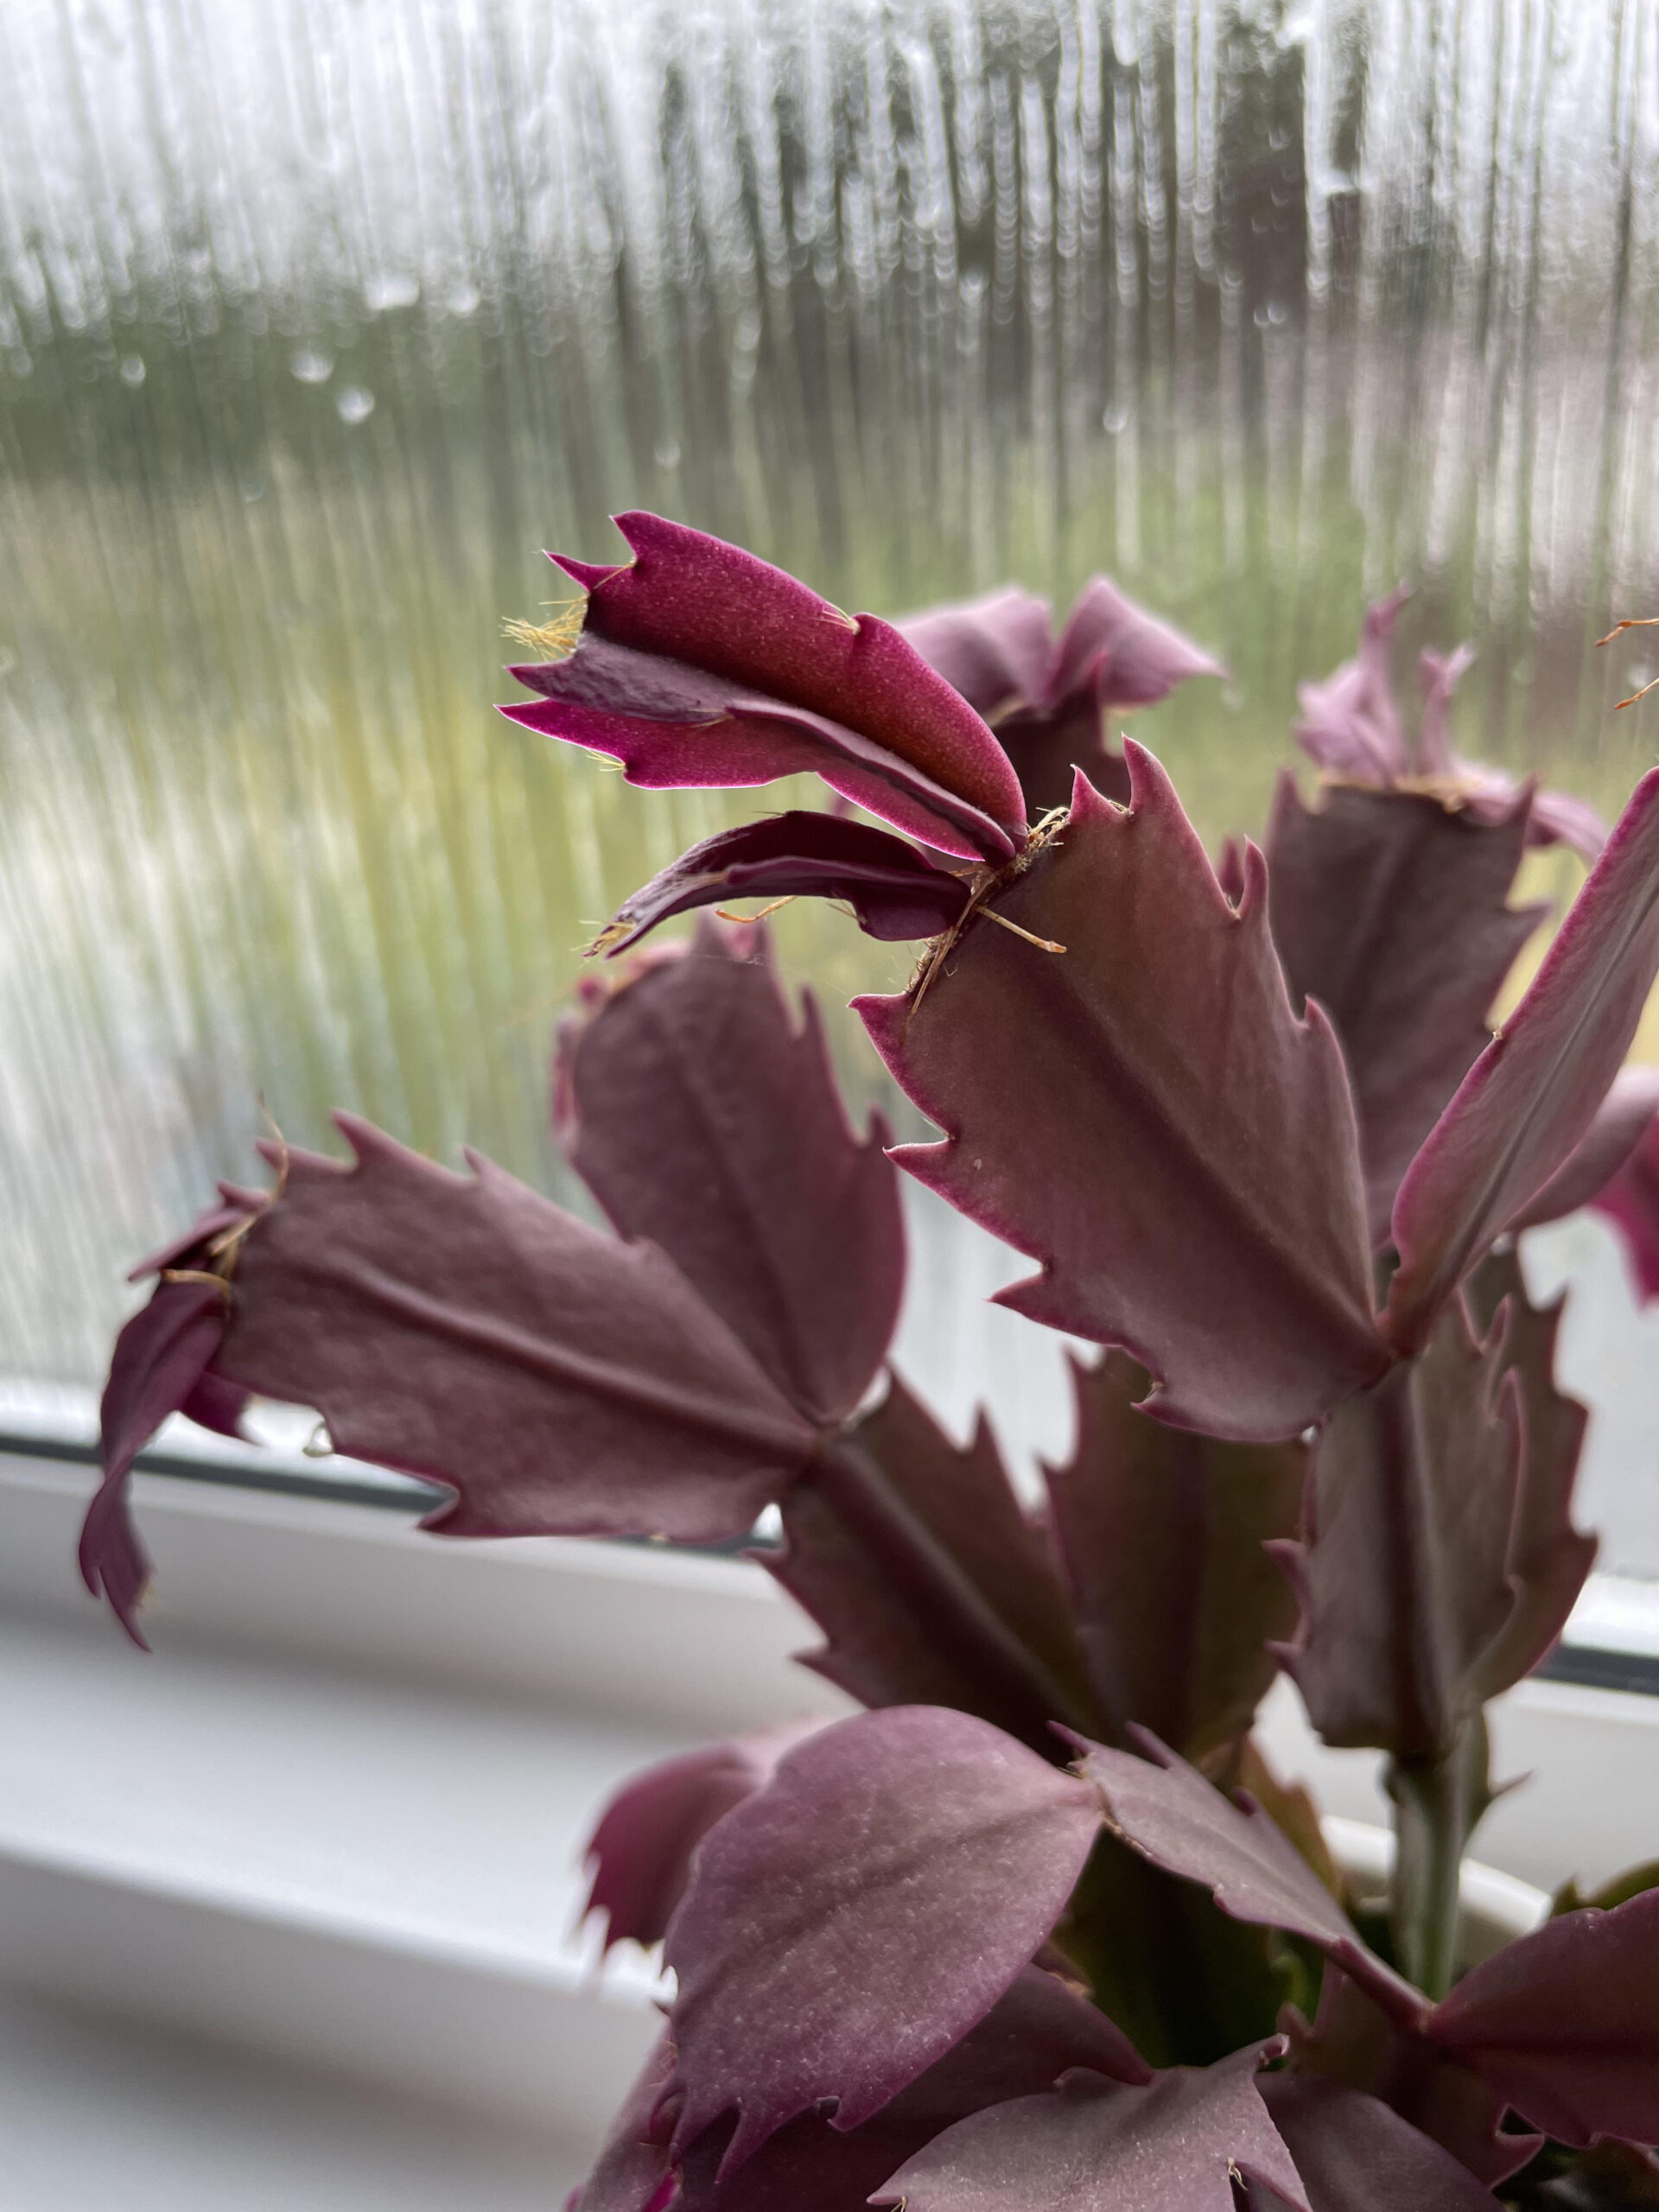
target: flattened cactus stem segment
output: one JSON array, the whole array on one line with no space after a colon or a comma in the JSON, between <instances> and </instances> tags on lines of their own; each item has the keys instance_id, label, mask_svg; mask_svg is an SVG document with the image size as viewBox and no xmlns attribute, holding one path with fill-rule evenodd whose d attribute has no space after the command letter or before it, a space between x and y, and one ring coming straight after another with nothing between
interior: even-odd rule
<instances>
[{"instance_id":1,"label":"flattened cactus stem segment","mask_svg":"<svg viewBox=\"0 0 1659 2212\"><path fill-rule=\"evenodd\" d=\"M1446 1996L1455 1974L1461 1863L1471 1836L1492 1799L1488 1780L1489 1744L1484 1716L1478 1716L1464 1729L1454 1748L1442 1758L1394 1758L1387 1769L1386 1785L1394 1803L1396 1852L1392 1894L1392 1921L1395 1949L1402 1971L1433 1999Z\"/></svg>"},{"instance_id":2,"label":"flattened cactus stem segment","mask_svg":"<svg viewBox=\"0 0 1659 2212\"><path fill-rule=\"evenodd\" d=\"M944 1624L956 1662L1016 1707L1030 1713L1031 1726L1020 1732L1032 1748L1057 1763L1065 1763L1065 1747L1048 1723L1075 1725L1069 1718L1079 1711L1076 1695L1001 1621L966 1573L928 1534L904 1500L855 1440L845 1438L822 1442L799 1483L817 1489L844 1522L864 1536L889 1569L910 1585L918 1607L937 1623Z\"/></svg>"}]
</instances>

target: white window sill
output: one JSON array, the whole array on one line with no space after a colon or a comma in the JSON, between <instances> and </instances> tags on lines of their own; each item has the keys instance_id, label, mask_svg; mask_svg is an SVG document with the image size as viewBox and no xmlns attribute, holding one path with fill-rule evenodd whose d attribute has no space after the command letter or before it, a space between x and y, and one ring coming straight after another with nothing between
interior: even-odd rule
<instances>
[{"instance_id":1,"label":"white window sill","mask_svg":"<svg viewBox=\"0 0 1659 2212\"><path fill-rule=\"evenodd\" d=\"M0 1980L46 2010L43 2050L94 2053L63 2088L108 2080L123 2110L138 2095L162 2134L194 2060L168 2066L158 2027L314 2069L327 2088L226 2056L226 2109L257 2139L284 2097L343 2100L334 2120L346 2173L408 2096L425 2101L421 2126L500 2145L510 2167L533 2130L548 2179L577 2171L655 2030L645 1962L618 1957L601 1976L573 1926L582 1888L575 1857L601 1800L631 1768L685 1743L801 1713L846 1710L837 1693L789 1662L816 1634L766 1576L747 1563L633 1547L545 1541L453 1545L416 1534L404 1513L150 1474L138 1478L139 1515L159 1567L149 1660L133 1651L75 1580L73 1541L92 1471L17 1453L0 1457ZM1548 1889L1572 1872L1591 1881L1652 1853L1659 1825L1659 1700L1540 1681L1504 1699L1493 1714L1497 1773L1534 1778L1494 1807L1477 1840L1484 1859ZM1281 1683L1264 1716L1269 1755L1340 1817L1385 1818L1372 1757L1324 1750ZM516 2212L519 2179L453 2197L290 2185L272 2204L466 2206L467 2212ZM1643 1586L1596 1585L1586 1618L1629 1642L1655 1624ZM192 2205L194 2133L170 2174L169 2210ZM63 2027L65 2004L135 2024ZM79 2212L79 2188L19 2205Z\"/></svg>"}]
</instances>

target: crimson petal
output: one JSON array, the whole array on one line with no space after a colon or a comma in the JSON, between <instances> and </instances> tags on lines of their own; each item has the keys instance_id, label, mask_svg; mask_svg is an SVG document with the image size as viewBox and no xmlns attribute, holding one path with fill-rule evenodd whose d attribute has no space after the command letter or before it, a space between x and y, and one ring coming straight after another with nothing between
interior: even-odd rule
<instances>
[{"instance_id":1,"label":"crimson petal","mask_svg":"<svg viewBox=\"0 0 1659 2212\"><path fill-rule=\"evenodd\" d=\"M1291 1437L1378 1374L1388 1359L1371 1319L1370 1258L1352 1108L1337 1039L1319 1008L1295 1018L1267 925L1263 862L1252 848L1242 906L1228 902L1161 767L1130 741L1134 805L1120 811L1078 777L1070 823L994 902L995 912L1067 950L1042 950L979 920L923 992L856 1002L880 1054L912 1100L950 1133L941 1144L903 1147L894 1157L974 1220L1042 1262L1042 1274L1000 1294L999 1301L1052 1326L1127 1349L1158 1378L1152 1408L1172 1425L1255 1442Z\"/></svg>"},{"instance_id":2,"label":"crimson petal","mask_svg":"<svg viewBox=\"0 0 1659 2212\"><path fill-rule=\"evenodd\" d=\"M728 2176L782 2126L823 2100L836 2099L836 2126L854 2129L934 2063L992 2010L1048 1935L1084 1864L1100 1824L1096 1793L983 1722L958 1713L910 1706L858 1716L818 1732L783 1760L771 1783L709 1832L668 1936L664 1959L679 1980L670 2028L677 2052L675 2154L733 2107L739 2118L720 2171Z\"/></svg>"},{"instance_id":3,"label":"crimson petal","mask_svg":"<svg viewBox=\"0 0 1659 2212\"><path fill-rule=\"evenodd\" d=\"M1659 967L1659 769L1643 778L1515 1014L1472 1068L1405 1175L1395 1206L1392 1234L1402 1261L1390 1288L1383 1325L1395 1344L1408 1350L1424 1341L1439 1311L1497 1236L1549 1181L1588 1130L1624 1058Z\"/></svg>"},{"instance_id":4,"label":"crimson petal","mask_svg":"<svg viewBox=\"0 0 1659 2212\"><path fill-rule=\"evenodd\" d=\"M572 1162L622 1236L658 1244L794 1405L816 1425L834 1426L853 1413L880 1368L898 1317L906 1258L897 1178L882 1148L887 1131L877 1120L861 1142L852 1134L835 1083L816 1002L807 995L796 1020L762 933L728 931L706 920L691 947L647 963L611 990L592 982L584 992L586 1009L561 1024L555 1097L561 1136Z\"/></svg>"},{"instance_id":5,"label":"crimson petal","mask_svg":"<svg viewBox=\"0 0 1659 2212\"><path fill-rule=\"evenodd\" d=\"M809 810L791 810L715 834L690 849L627 899L602 934L597 947L611 957L627 950L666 918L737 899L818 897L849 904L864 932L882 942L934 937L959 919L969 899L969 883L933 865L914 847L873 826Z\"/></svg>"}]
</instances>

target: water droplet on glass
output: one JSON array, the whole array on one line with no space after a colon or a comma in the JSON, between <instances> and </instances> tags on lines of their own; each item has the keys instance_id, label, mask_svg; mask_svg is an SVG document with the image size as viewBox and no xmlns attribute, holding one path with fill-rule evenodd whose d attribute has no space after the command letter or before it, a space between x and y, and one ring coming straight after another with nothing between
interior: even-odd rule
<instances>
[{"instance_id":1,"label":"water droplet on glass","mask_svg":"<svg viewBox=\"0 0 1659 2212\"><path fill-rule=\"evenodd\" d=\"M363 288L364 303L372 313L413 306L420 296L420 286L417 279L406 274L385 273L366 279Z\"/></svg>"},{"instance_id":2,"label":"water droplet on glass","mask_svg":"<svg viewBox=\"0 0 1659 2212\"><path fill-rule=\"evenodd\" d=\"M128 354L122 358L119 365L119 373L122 382L128 386L136 389L145 381L146 369L144 360L137 354Z\"/></svg>"},{"instance_id":3,"label":"water droplet on glass","mask_svg":"<svg viewBox=\"0 0 1659 2212\"><path fill-rule=\"evenodd\" d=\"M655 445L653 455L658 466L665 470L678 468L682 457L681 449L678 444L671 440L664 440Z\"/></svg>"},{"instance_id":4,"label":"water droplet on glass","mask_svg":"<svg viewBox=\"0 0 1659 2212\"><path fill-rule=\"evenodd\" d=\"M372 411L375 404L373 395L364 388L353 385L343 388L336 397L336 409L341 419L349 425L356 425L365 421Z\"/></svg>"},{"instance_id":5,"label":"water droplet on glass","mask_svg":"<svg viewBox=\"0 0 1659 2212\"><path fill-rule=\"evenodd\" d=\"M446 296L445 305L448 311L457 317L466 317L473 314L479 306L480 296L476 286L464 282L454 285Z\"/></svg>"},{"instance_id":6,"label":"water droplet on glass","mask_svg":"<svg viewBox=\"0 0 1659 2212\"><path fill-rule=\"evenodd\" d=\"M310 348L300 348L291 356L290 365L292 374L304 384L319 384L327 380L332 372L334 365L331 356Z\"/></svg>"},{"instance_id":7,"label":"water droplet on glass","mask_svg":"<svg viewBox=\"0 0 1659 2212\"><path fill-rule=\"evenodd\" d=\"M1120 434L1126 427L1128 420L1128 410L1114 404L1107 407L1101 418L1103 429L1109 435L1115 436Z\"/></svg>"}]
</instances>

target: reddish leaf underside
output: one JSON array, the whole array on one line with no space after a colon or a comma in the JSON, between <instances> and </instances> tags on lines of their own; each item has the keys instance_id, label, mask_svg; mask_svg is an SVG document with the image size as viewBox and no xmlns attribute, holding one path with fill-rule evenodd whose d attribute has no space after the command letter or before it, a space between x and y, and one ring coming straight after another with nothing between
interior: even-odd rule
<instances>
[{"instance_id":1,"label":"reddish leaf underside","mask_svg":"<svg viewBox=\"0 0 1659 2212\"><path fill-rule=\"evenodd\" d=\"M1624 1058L1659 967L1659 769L1642 779L1514 1016L1473 1066L1400 1185L1393 1220L1394 1241L1401 1256L1383 1319L1391 1340L1404 1350L1421 1344L1457 1286L1558 1170L1588 1130Z\"/></svg>"},{"instance_id":2,"label":"reddish leaf underside","mask_svg":"<svg viewBox=\"0 0 1659 2212\"><path fill-rule=\"evenodd\" d=\"M690 949L644 966L610 992L590 987L586 1010L561 1024L556 1097L560 1134L570 1160L623 1236L657 1243L797 1408L811 1421L832 1426L852 1414L879 1370L897 1318L904 1277L904 1236L896 1176L881 1147L887 1134L878 1122L861 1142L853 1136L836 1089L815 1001L807 994L798 1024L792 1017L764 935L730 932L705 919Z\"/></svg>"},{"instance_id":3,"label":"reddish leaf underside","mask_svg":"<svg viewBox=\"0 0 1659 2212\"><path fill-rule=\"evenodd\" d=\"M339 1121L357 1157L353 1168L308 1154L289 1153L284 1188L243 1243L219 1370L256 1393L317 1408L337 1449L448 1484L457 1496L425 1524L448 1535L662 1533L697 1542L747 1533L760 1507L783 1492L810 1455L817 1436L674 1267L652 1245L629 1245L584 1225L485 1160L467 1178L418 1158L363 1122Z\"/></svg>"},{"instance_id":4,"label":"reddish leaf underside","mask_svg":"<svg viewBox=\"0 0 1659 2212\"><path fill-rule=\"evenodd\" d=\"M895 1157L970 1217L1042 1262L1042 1274L1000 1294L1000 1301L1049 1325L1128 1350L1158 1378L1154 1409L1170 1424L1249 1441L1292 1436L1379 1373L1388 1358L1371 1320L1369 1256L1354 1122L1338 1046L1322 1013L1294 1017L1268 927L1262 860L1252 851L1242 908L1229 904L1161 767L1131 743L1134 806L1120 811L1078 778L1071 823L995 902L996 912L1068 950L1047 952L980 919L921 994L857 1002L874 1041L907 1095L950 1133L940 1145L904 1147Z\"/></svg>"},{"instance_id":5,"label":"reddish leaf underside","mask_svg":"<svg viewBox=\"0 0 1659 2212\"><path fill-rule=\"evenodd\" d=\"M791 810L715 834L683 854L626 900L601 936L597 948L613 957L633 945L660 922L682 912L753 897L772 900L803 896L820 897L848 904L865 933L884 942L932 938L961 917L970 894L966 880L933 865L917 848L873 826L823 813Z\"/></svg>"},{"instance_id":6,"label":"reddish leaf underside","mask_svg":"<svg viewBox=\"0 0 1659 2212\"><path fill-rule=\"evenodd\" d=\"M861 1715L817 1733L782 1762L771 1783L708 1834L668 1936L664 1958L679 1982L670 2030L677 2050L675 2154L731 2109L739 2115L721 2171L728 2175L787 2122L826 2099L837 2100L836 2126L855 2128L938 2061L992 2009L1048 1934L1080 1872L1100 1821L1096 1792L986 1724L959 1713L911 1706Z\"/></svg>"}]
</instances>

